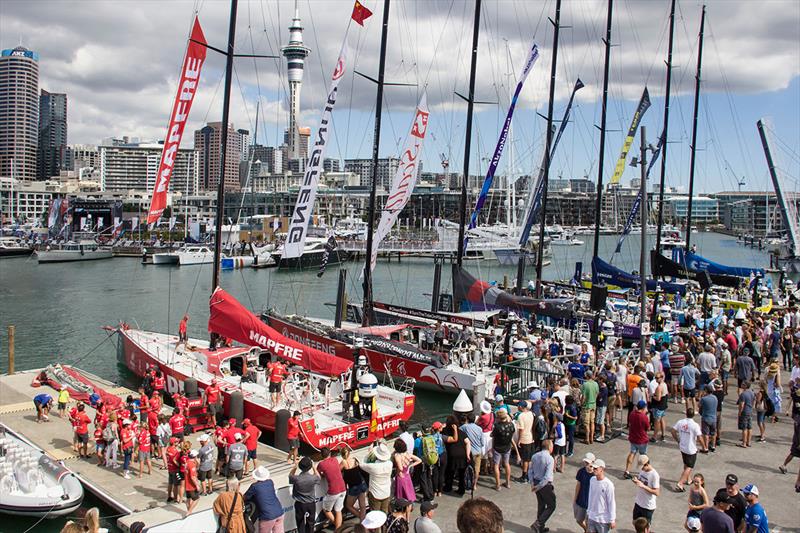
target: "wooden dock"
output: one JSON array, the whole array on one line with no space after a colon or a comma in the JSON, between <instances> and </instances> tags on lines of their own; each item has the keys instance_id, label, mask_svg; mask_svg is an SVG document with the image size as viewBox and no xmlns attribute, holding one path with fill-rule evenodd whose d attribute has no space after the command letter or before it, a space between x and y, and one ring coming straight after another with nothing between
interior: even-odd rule
<instances>
[{"instance_id":1,"label":"wooden dock","mask_svg":"<svg viewBox=\"0 0 800 533\"><path fill-rule=\"evenodd\" d=\"M32 400L37 394L46 393L56 398L57 392L47 387L32 387L31 383L41 370L31 370L0 376L0 417L9 428L25 437L55 459L61 461L78 476L86 489L123 515L117 521L118 527L127 532L133 523L139 521L151 527L181 519L185 516L185 504L166 503L167 472L154 465L152 475L144 474L142 478L135 477L139 467L135 463L131 470L132 478L128 480L124 478L121 471L98 466L94 457L89 460L78 458L72 449L72 429L68 420L59 418L55 409L51 411L49 422L37 424L35 407ZM286 453L259 442L258 455L259 465L267 465L277 488L287 485L290 465L286 463ZM136 392L81 370L90 380L107 391L123 398ZM214 499L213 495L200 498L194 514L210 509ZM251 482L248 475L242 486L244 492ZM87 412L93 419L95 411L87 405ZM224 484L220 479L216 479L215 489ZM88 448L94 449L91 440Z\"/></svg>"}]
</instances>

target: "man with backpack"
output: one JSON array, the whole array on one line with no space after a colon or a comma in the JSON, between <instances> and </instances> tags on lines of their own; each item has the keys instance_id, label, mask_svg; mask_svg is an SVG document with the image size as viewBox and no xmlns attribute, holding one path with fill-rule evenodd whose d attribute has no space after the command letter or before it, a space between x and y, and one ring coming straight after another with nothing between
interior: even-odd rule
<instances>
[{"instance_id":1,"label":"man with backpack","mask_svg":"<svg viewBox=\"0 0 800 533\"><path fill-rule=\"evenodd\" d=\"M472 483L466 483L467 489L474 491L476 487L480 472L483 450L483 430L474 422L470 422L466 416L462 416L462 422L461 429L467 436L470 442L470 454L472 461L473 476Z\"/></svg>"}]
</instances>

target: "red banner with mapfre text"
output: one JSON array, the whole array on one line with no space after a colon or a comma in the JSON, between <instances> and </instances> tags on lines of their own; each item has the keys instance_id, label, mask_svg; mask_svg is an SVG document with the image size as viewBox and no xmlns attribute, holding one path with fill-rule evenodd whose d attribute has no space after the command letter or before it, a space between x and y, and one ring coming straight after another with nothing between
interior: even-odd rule
<instances>
[{"instance_id":1,"label":"red banner with mapfre text","mask_svg":"<svg viewBox=\"0 0 800 533\"><path fill-rule=\"evenodd\" d=\"M198 18L195 19L182 67L180 80L171 115L158 170L156 177L147 218L147 223L152 224L158 221L166 207L168 187L174 168L183 133L196 92L198 85L202 66L206 57L206 41Z\"/></svg>"},{"instance_id":2,"label":"red banner with mapfre text","mask_svg":"<svg viewBox=\"0 0 800 533\"><path fill-rule=\"evenodd\" d=\"M309 371L327 376L336 377L352 368L352 362L302 344L280 333L263 322L223 289L217 288L211 297L208 330L248 346L257 346L263 348L280 358L303 367Z\"/></svg>"}]
</instances>

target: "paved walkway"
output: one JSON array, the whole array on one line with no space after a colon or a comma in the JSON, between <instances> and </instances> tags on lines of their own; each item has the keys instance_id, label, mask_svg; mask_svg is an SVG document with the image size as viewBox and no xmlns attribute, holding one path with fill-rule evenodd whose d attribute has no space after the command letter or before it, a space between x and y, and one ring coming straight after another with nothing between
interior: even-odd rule
<instances>
[{"instance_id":1,"label":"paved walkway","mask_svg":"<svg viewBox=\"0 0 800 533\"><path fill-rule=\"evenodd\" d=\"M711 499L718 488L724 487L724 478L729 473L737 474L741 487L748 483L757 483L770 524L771 533L800 532L800 494L795 493L794 485L800 460L795 459L789 466L789 474L783 476L777 469L787 455L792 439L793 423L789 417L782 416L777 424L767 424L767 443L758 443L754 437L751 449L736 447L740 434L736 429L736 398L728 397L723 408L722 444L715 453L699 454L695 471L703 474L706 480L706 489ZM564 473L556 473L555 482L558 508L547 524L552 533L564 533L581 531L573 519L572 508L576 473L586 452L590 451L607 463L607 475L615 483L617 510L617 532L633 532L631 516L636 486L622 477L629 448L626 435L604 443L589 445L576 442L574 456L568 459ZM673 488L682 471L682 462L677 443L668 435L666 442L649 445L648 454L654 467L660 473L662 486L653 522L653 532L681 533L687 510L687 493L677 493ZM511 488L495 492L493 480L481 478L475 494L493 501L503 510L506 533L528 533L536 515L536 500L529 486L513 482ZM436 521L445 533L456 532L456 515L458 507L468 496L461 498L444 495L437 510ZM670 403L666 418L669 427L683 416L683 405ZM519 476L520 468L512 466L512 475ZM784 383L788 382L788 374L784 373ZM735 381L729 390L733 394ZM635 464L631 472L638 472Z\"/></svg>"}]
</instances>

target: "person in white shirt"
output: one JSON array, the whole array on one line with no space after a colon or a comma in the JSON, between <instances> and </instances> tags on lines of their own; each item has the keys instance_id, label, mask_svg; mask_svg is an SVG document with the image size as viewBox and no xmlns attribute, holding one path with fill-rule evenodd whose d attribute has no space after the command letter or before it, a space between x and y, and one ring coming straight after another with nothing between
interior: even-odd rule
<instances>
[{"instance_id":1,"label":"person in white shirt","mask_svg":"<svg viewBox=\"0 0 800 533\"><path fill-rule=\"evenodd\" d=\"M686 418L679 420L670 430L673 437L679 444L680 451L682 456L684 468L680 478L675 487L678 492L685 492L684 484L688 483L691 478L691 472L695 465L698 450L697 445L697 440L702 434L701 427L693 419L695 413L693 408L689 407L686 411Z\"/></svg>"},{"instance_id":2,"label":"person in white shirt","mask_svg":"<svg viewBox=\"0 0 800 533\"><path fill-rule=\"evenodd\" d=\"M590 480L587 516L587 533L607 533L616 528L616 513L615 490L613 482L605 476L606 463L601 459L596 459L593 464L595 477Z\"/></svg>"},{"instance_id":3,"label":"person in white shirt","mask_svg":"<svg viewBox=\"0 0 800 533\"><path fill-rule=\"evenodd\" d=\"M650 463L650 461L647 455L640 455L638 459L640 466L640 471L637 477L632 478L633 483L637 486L633 511L633 521L643 516L647 521L648 525L652 525L652 519L656 506L656 500L660 493L660 476Z\"/></svg>"},{"instance_id":4,"label":"person in white shirt","mask_svg":"<svg viewBox=\"0 0 800 533\"><path fill-rule=\"evenodd\" d=\"M359 465L362 470L369 474L369 482L368 499L371 510L379 510L388 514L391 492L391 476L393 468L393 464L391 460L391 452L388 446L384 441L380 441L373 447L372 452L376 460L374 463L360 463Z\"/></svg>"}]
</instances>

